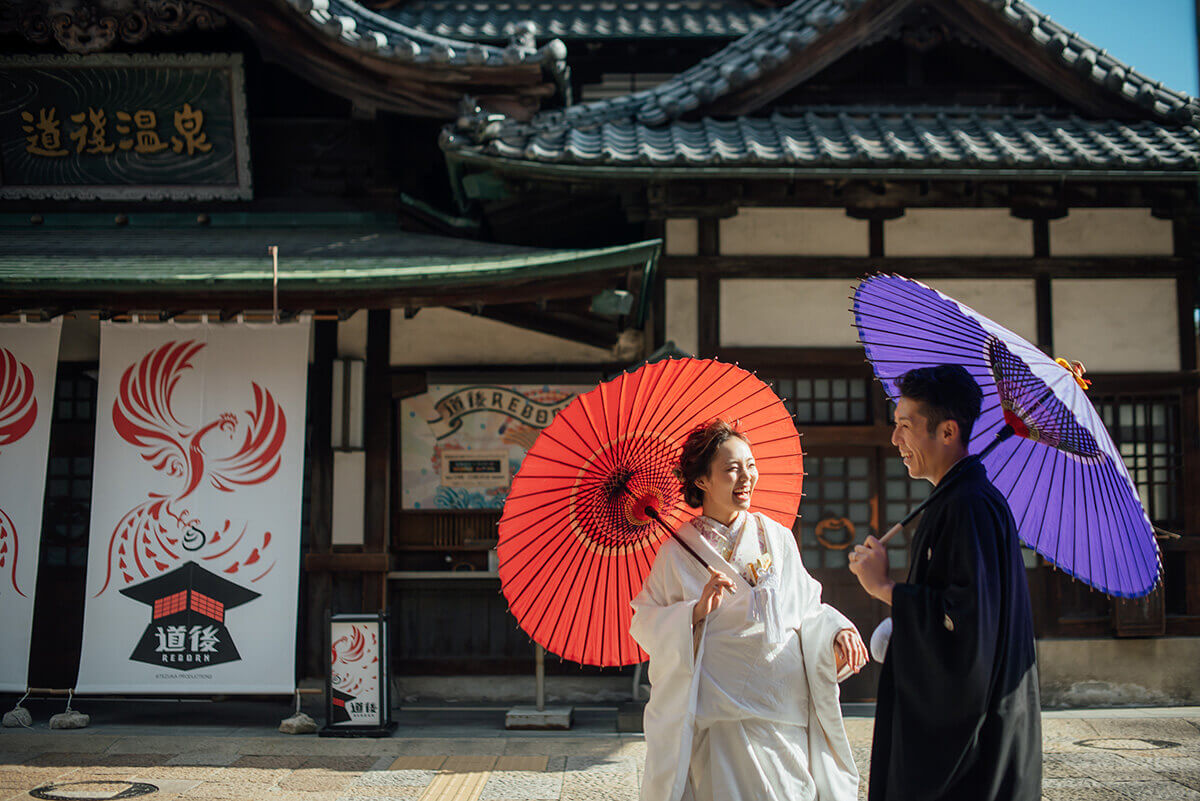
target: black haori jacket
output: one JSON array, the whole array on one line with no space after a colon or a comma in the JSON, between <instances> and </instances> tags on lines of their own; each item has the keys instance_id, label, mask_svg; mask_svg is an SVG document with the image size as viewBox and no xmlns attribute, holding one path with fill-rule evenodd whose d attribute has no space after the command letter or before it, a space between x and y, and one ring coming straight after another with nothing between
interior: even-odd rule
<instances>
[{"instance_id":1,"label":"black haori jacket","mask_svg":"<svg viewBox=\"0 0 1200 801\"><path fill-rule=\"evenodd\" d=\"M1028 587L1012 513L978 461L970 457L957 464L945 478L962 473L924 512L913 540L907 583L896 584L893 597L893 632L879 682L869 789L869 801L1038 801L1041 797L1042 756L1038 676Z\"/></svg>"}]
</instances>

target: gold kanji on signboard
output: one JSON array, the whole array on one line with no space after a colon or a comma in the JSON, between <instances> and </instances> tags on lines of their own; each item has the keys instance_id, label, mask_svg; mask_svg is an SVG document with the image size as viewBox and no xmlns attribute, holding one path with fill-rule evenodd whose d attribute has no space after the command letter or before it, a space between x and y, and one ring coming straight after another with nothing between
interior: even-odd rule
<instances>
[{"instance_id":1,"label":"gold kanji on signboard","mask_svg":"<svg viewBox=\"0 0 1200 801\"><path fill-rule=\"evenodd\" d=\"M26 151L35 155L51 157L62 157L68 155L68 150L62 147L61 130L61 121L56 118L56 107L47 108L39 108L39 114L36 122L33 114L28 111L21 111L22 120L27 123L21 127L27 133L26 140Z\"/></svg>"},{"instance_id":2,"label":"gold kanji on signboard","mask_svg":"<svg viewBox=\"0 0 1200 801\"><path fill-rule=\"evenodd\" d=\"M201 130L204 119L203 111L193 108L186 102L181 111L174 112L174 124L177 131L182 135L183 139L171 136L172 149L177 153L181 153L186 146L187 155L193 155L195 151L208 152L213 147L207 140L207 134Z\"/></svg>"},{"instance_id":3,"label":"gold kanji on signboard","mask_svg":"<svg viewBox=\"0 0 1200 801\"><path fill-rule=\"evenodd\" d=\"M142 109L135 111L133 115L123 111L117 111L118 122L128 123L132 122L135 129L135 138L122 138L117 145L123 150L133 149L135 153L144 154L152 154L160 152L168 147L167 143L162 141L157 131L157 117L154 111ZM131 133L131 126L118 124L117 129L118 133L126 135Z\"/></svg>"},{"instance_id":4,"label":"gold kanji on signboard","mask_svg":"<svg viewBox=\"0 0 1200 801\"><path fill-rule=\"evenodd\" d=\"M107 142L107 122L105 110L89 108L86 114L82 112L70 115L70 120L80 126L70 133L70 138L76 141L76 153L103 154L112 153L116 146Z\"/></svg>"}]
</instances>

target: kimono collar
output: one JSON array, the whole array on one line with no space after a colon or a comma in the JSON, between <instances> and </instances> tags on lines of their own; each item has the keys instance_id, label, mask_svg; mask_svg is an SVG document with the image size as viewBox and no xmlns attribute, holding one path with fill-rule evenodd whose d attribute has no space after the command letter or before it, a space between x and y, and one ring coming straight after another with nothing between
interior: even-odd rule
<instances>
[{"instance_id":1,"label":"kimono collar","mask_svg":"<svg viewBox=\"0 0 1200 801\"><path fill-rule=\"evenodd\" d=\"M964 478L973 472L983 469L982 464L976 455L971 454L960 459L948 470L939 483L940 486L958 478L960 473L964 475L960 476Z\"/></svg>"},{"instance_id":2,"label":"kimono collar","mask_svg":"<svg viewBox=\"0 0 1200 801\"><path fill-rule=\"evenodd\" d=\"M730 523L726 525L707 515L699 515L706 523L722 535L729 536L738 530L746 521L748 514L747 512L738 512Z\"/></svg>"}]
</instances>

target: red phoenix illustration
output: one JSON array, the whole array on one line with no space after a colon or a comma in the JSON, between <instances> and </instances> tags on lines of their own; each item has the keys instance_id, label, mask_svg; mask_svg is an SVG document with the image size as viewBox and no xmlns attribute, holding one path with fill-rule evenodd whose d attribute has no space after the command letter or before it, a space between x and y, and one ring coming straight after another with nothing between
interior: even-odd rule
<instances>
[{"instance_id":1,"label":"red phoenix illustration","mask_svg":"<svg viewBox=\"0 0 1200 801\"><path fill-rule=\"evenodd\" d=\"M366 627L353 625L351 634L340 637L331 647L333 682L338 689L353 696L359 695L371 675L371 666L378 661L378 654L374 655L370 661L364 661L367 654L367 637L369 633L372 652L376 649L377 635ZM358 665L351 664L357 662L363 663Z\"/></svg>"},{"instance_id":2,"label":"red phoenix illustration","mask_svg":"<svg viewBox=\"0 0 1200 801\"><path fill-rule=\"evenodd\" d=\"M247 539L249 525L224 519L223 524L205 527L199 516L187 507L200 502L194 494L206 481L217 490L231 493L240 488L264 483L279 470L286 431L285 414L270 392L252 381L253 407L240 415L226 411L194 428L177 419L173 401L182 376L193 368L192 360L206 344L188 340L169 342L152 350L123 372L111 412L115 431L160 473L179 482L175 492L148 492L148 499L127 512L114 529L109 543L106 578L97 595L103 593L117 572L126 584L163 573L185 558L210 561L228 575L264 561L272 537L269 530ZM209 449L216 455L222 440L233 443L228 454L211 459ZM267 567L250 580L257 581L273 569L274 560Z\"/></svg>"},{"instance_id":3,"label":"red phoenix illustration","mask_svg":"<svg viewBox=\"0 0 1200 801\"><path fill-rule=\"evenodd\" d=\"M7 349L0 348L0 449L21 439L32 429L37 417L37 407L32 370ZM16 571L19 548L18 532L14 523L6 512L0 507L0 570L8 568L11 584L18 594L25 596L17 584Z\"/></svg>"}]
</instances>

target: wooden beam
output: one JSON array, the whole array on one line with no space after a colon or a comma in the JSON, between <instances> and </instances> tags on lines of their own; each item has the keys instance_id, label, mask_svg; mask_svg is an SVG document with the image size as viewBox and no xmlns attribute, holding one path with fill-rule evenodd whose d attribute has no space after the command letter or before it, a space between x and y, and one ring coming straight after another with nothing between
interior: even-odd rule
<instances>
[{"instance_id":1,"label":"wooden beam","mask_svg":"<svg viewBox=\"0 0 1200 801\"><path fill-rule=\"evenodd\" d=\"M708 358L717 355L720 347L720 275L714 271L699 275L697 286L697 355ZM698 219L698 252L701 258L708 259L719 258L720 246L720 219L711 215Z\"/></svg>"},{"instance_id":2,"label":"wooden beam","mask_svg":"<svg viewBox=\"0 0 1200 801\"><path fill-rule=\"evenodd\" d=\"M332 546L332 518L333 470L330 432L332 409L331 389L333 360L336 356L337 322L315 322L314 327L314 360L309 370L308 391L308 412L311 435L309 443L309 497L307 550L309 554L330 552ZM301 639L301 671L304 676L321 676L327 668L326 660L324 618L326 610L331 609L333 586L331 577L324 574L303 575L303 624Z\"/></svg>"},{"instance_id":3,"label":"wooden beam","mask_svg":"<svg viewBox=\"0 0 1200 801\"><path fill-rule=\"evenodd\" d=\"M879 258L788 256L664 256L660 263L661 270L669 278L696 277L707 274L744 278L857 278L874 271L894 272L910 277L1034 278L1038 275L1061 278L1076 277L1103 278L1161 276L1174 277L1191 266L1187 260L1168 256L1071 258L947 257L885 257Z\"/></svg>"},{"instance_id":4,"label":"wooden beam","mask_svg":"<svg viewBox=\"0 0 1200 801\"><path fill-rule=\"evenodd\" d=\"M386 574L389 568L389 555L385 552L360 552L356 553L311 553L306 555L304 563L305 570L309 572L330 572L373 573Z\"/></svg>"},{"instance_id":5,"label":"wooden beam","mask_svg":"<svg viewBox=\"0 0 1200 801\"><path fill-rule=\"evenodd\" d=\"M364 553L385 552L387 545L387 522L389 517L390 455L392 408L391 388L389 375L390 337L390 310L372 310L368 312L364 410L365 480ZM386 582L381 574L371 575L364 574L362 578L362 610L366 612L386 609Z\"/></svg>"},{"instance_id":6,"label":"wooden beam","mask_svg":"<svg viewBox=\"0 0 1200 801\"><path fill-rule=\"evenodd\" d=\"M1052 286L1050 276L1044 273L1039 273L1035 279L1035 309L1037 332L1037 345L1045 354L1053 355L1053 323Z\"/></svg>"}]
</instances>

